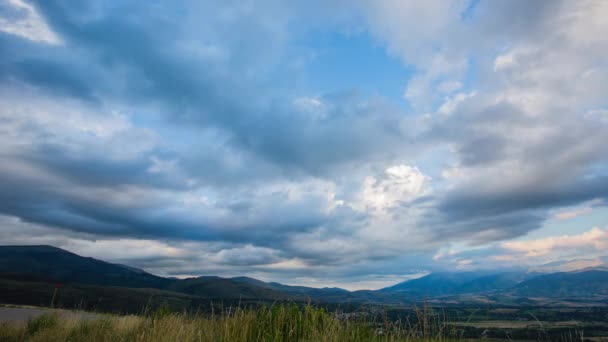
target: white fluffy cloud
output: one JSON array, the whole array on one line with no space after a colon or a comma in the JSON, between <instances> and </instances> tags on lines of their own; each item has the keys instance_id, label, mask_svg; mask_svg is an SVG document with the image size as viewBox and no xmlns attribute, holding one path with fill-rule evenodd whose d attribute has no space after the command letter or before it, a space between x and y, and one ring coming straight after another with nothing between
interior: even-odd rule
<instances>
[{"instance_id":1,"label":"white fluffy cloud","mask_svg":"<svg viewBox=\"0 0 608 342\"><path fill-rule=\"evenodd\" d=\"M396 165L387 168L382 174L376 177L372 176L365 177L360 195L360 207L374 211L381 211L393 208L400 204L405 204L410 201L429 192L429 186L430 178L422 173L418 168L407 165Z\"/></svg>"}]
</instances>

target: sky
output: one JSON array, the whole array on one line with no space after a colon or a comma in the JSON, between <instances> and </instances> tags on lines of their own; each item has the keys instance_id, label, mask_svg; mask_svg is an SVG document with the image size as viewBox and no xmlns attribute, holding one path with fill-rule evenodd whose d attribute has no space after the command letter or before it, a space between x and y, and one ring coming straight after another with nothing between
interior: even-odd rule
<instances>
[{"instance_id":1,"label":"sky","mask_svg":"<svg viewBox=\"0 0 608 342\"><path fill-rule=\"evenodd\" d=\"M375 289L432 272L486 270L570 270L608 262L608 1L444 0L414 1L397 0L87 1L0 0L0 244L50 244L86 256L138 267L162 276L240 275L298 285Z\"/></svg>"}]
</instances>

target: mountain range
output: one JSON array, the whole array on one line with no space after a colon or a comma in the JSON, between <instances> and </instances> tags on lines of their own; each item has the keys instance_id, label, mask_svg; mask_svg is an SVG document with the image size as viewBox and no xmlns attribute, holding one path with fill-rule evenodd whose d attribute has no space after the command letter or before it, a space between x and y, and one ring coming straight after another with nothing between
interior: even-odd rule
<instances>
[{"instance_id":1,"label":"mountain range","mask_svg":"<svg viewBox=\"0 0 608 342\"><path fill-rule=\"evenodd\" d=\"M212 300L314 301L322 303L403 303L427 300L461 301L482 296L496 300L503 298L532 298L537 297L560 298L597 298L608 303L608 268L596 267L567 272L547 273L511 272L449 272L431 273L420 278L409 280L378 290L349 291L339 288L318 288L286 285L274 282L267 282L247 277L226 278L211 276L182 279L160 277L132 267L81 256L52 246L0 246L0 302L19 304L39 304L35 301L48 301L49 292L58 284L70 290L62 290L62 301L76 303L76 297L86 298L89 303L99 294L110 304L119 293L121 300L139 300L132 305L145 303L145 298L163 298L164 302L198 304ZM120 306L117 299L113 305ZM25 293L29 291L33 293L29 296Z\"/></svg>"}]
</instances>

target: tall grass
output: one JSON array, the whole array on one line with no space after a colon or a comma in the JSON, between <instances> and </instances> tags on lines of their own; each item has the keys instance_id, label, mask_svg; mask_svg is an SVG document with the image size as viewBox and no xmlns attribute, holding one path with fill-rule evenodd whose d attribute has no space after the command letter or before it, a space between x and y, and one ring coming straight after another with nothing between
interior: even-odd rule
<instances>
[{"instance_id":1,"label":"tall grass","mask_svg":"<svg viewBox=\"0 0 608 342\"><path fill-rule=\"evenodd\" d=\"M253 341L445 341L454 339L454 335L441 322L427 319L417 319L417 323L411 324L404 322L388 322L385 317L372 317L368 315L347 319L312 306L300 307L296 305L277 305L253 309L231 308L205 315L176 314L161 310L146 316L117 316L103 315L92 319L69 315L47 314L34 318L24 325L4 324L0 327L0 341L209 341L228 342Z\"/></svg>"},{"instance_id":2,"label":"tall grass","mask_svg":"<svg viewBox=\"0 0 608 342\"><path fill-rule=\"evenodd\" d=\"M457 330L455 325L448 322L445 316L426 306L416 310L415 316L409 319L394 321L388 319L385 311L379 311L347 315L327 312L323 309L309 305L303 306L282 304L248 309L230 307L209 313L201 314L175 313L163 308L139 316L95 315L83 315L76 312L57 311L53 313L40 315L30 320L25 324L0 323L0 342L23 341L168 341L201 341L228 342L251 341L341 341L384 341L472 341L487 340L483 333L474 339L464 339L464 330ZM582 330L558 336L549 336L546 332L534 339L542 341L582 341Z\"/></svg>"}]
</instances>

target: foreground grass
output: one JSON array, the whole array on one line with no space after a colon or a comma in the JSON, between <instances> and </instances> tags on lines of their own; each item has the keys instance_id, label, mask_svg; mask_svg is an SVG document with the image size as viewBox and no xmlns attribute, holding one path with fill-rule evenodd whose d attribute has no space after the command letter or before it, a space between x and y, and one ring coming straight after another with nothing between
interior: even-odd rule
<instances>
[{"instance_id":1,"label":"foreground grass","mask_svg":"<svg viewBox=\"0 0 608 342\"><path fill-rule=\"evenodd\" d=\"M217 313L192 315L188 314L178 314L162 309L150 314L138 316L124 316L93 314L86 315L77 312L59 311L38 316L25 323L0 323L0 341L184 341L209 341L228 342L251 341L412 341L494 341L481 334L467 335L475 339L465 339L463 329L457 329L455 324L447 323L445 317L427 308L417 310L412 324L408 319L404 321L390 322L385 314L352 316L330 313L310 305L303 307L292 305L278 305L253 309L229 308ZM583 341L582 331L551 336L544 332L526 340L551 341Z\"/></svg>"},{"instance_id":2,"label":"foreground grass","mask_svg":"<svg viewBox=\"0 0 608 342\"><path fill-rule=\"evenodd\" d=\"M367 318L344 319L312 306L301 308L295 305L280 305L249 310L237 309L226 310L219 314L203 315L176 314L162 311L146 316L100 316L93 319L74 316L62 316L58 314L45 314L32 319L26 324L0 324L0 341L223 341L227 342L250 341L442 341L453 340L454 333L447 330L445 325L425 320L413 325L383 322L381 316L378 321Z\"/></svg>"}]
</instances>

